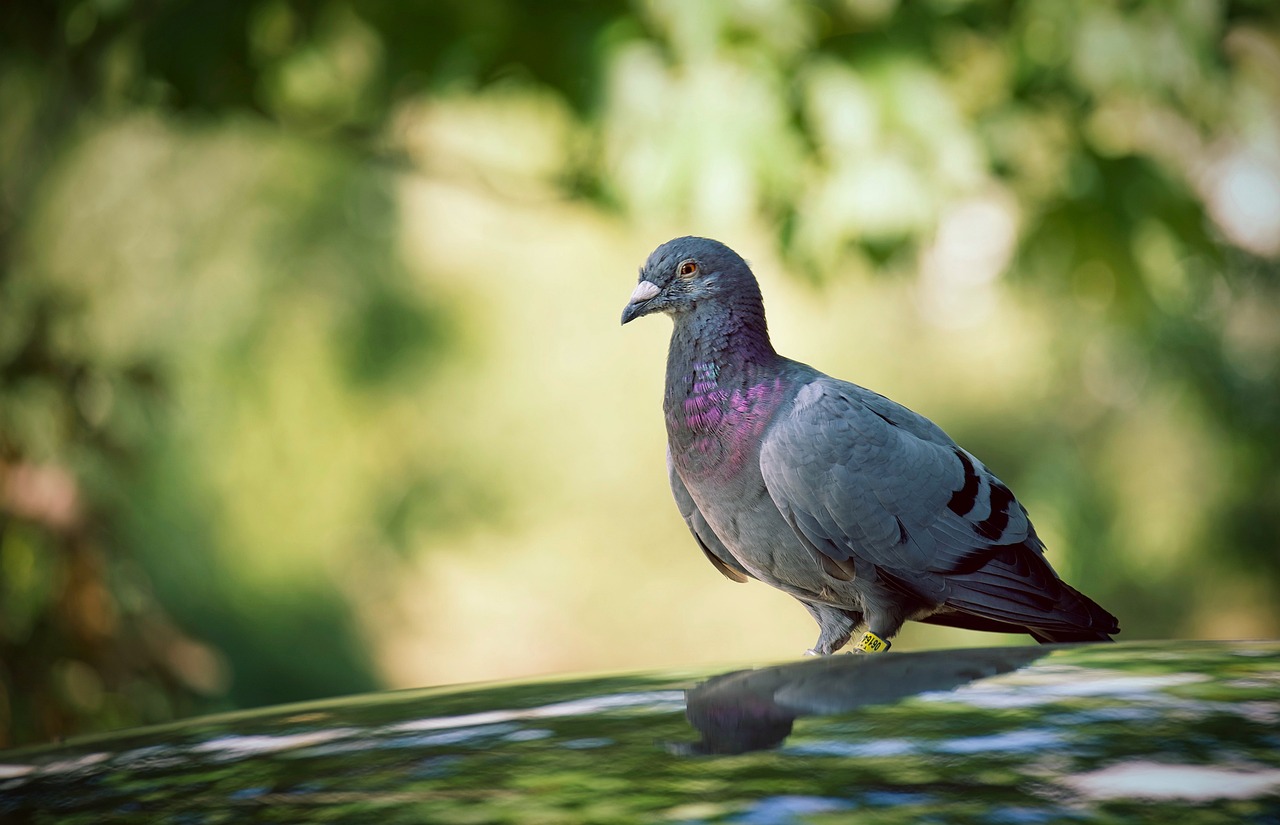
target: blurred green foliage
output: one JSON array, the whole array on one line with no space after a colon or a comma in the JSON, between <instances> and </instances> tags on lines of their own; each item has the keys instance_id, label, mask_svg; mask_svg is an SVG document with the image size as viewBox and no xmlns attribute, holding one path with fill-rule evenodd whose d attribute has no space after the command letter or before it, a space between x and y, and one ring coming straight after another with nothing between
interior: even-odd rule
<instances>
[{"instance_id":1,"label":"blurred green foliage","mask_svg":"<svg viewBox=\"0 0 1280 825\"><path fill-rule=\"evenodd\" d=\"M813 345L829 354L818 366L891 393L937 419L1020 491L1069 579L1120 613L1127 636L1275 634L1280 618L1280 29L1270 2L674 2L60 0L0 7L0 746L223 707L307 698L413 681L556 667L635 664L614 650L679 633L680 615L654 634L628 630L654 598L688 606L688 623L721 638L719 601L670 584L669 559L691 557L677 518L614 536L620 518L664 506L658 416L626 413L657 387L623 385L608 321L643 253L672 234L697 231L768 256L826 295L857 287L843 328ZM616 557L651 588L627 603L614 586ZM433 662L424 671L405 664L413 633L430 634ZM511 629L543 645L545 651L498 653ZM591 637L582 611L617 610ZM636 364L660 359L631 340Z\"/></svg>"}]
</instances>

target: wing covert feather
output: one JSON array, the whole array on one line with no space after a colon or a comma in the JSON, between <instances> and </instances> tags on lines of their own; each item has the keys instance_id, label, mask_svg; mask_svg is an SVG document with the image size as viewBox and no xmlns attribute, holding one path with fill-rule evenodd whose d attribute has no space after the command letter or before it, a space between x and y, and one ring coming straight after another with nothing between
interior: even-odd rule
<instances>
[{"instance_id":1,"label":"wing covert feather","mask_svg":"<svg viewBox=\"0 0 1280 825\"><path fill-rule=\"evenodd\" d=\"M902 406L855 385L823 377L802 388L791 411L779 420L762 444L761 470L770 495L807 541L839 562L849 560L883 567L916 580L974 565L993 547L1020 543L1034 536L1024 511L1000 481L933 423Z\"/></svg>"}]
</instances>

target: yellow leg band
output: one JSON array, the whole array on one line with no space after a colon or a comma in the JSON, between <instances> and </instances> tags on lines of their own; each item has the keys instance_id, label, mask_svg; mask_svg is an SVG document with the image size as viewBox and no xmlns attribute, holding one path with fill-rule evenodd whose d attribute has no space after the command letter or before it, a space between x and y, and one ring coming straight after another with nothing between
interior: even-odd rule
<instances>
[{"instance_id":1,"label":"yellow leg band","mask_svg":"<svg viewBox=\"0 0 1280 825\"><path fill-rule=\"evenodd\" d=\"M887 651L891 646L890 642L867 630L863 635L853 646L857 649L869 653L877 653Z\"/></svg>"}]
</instances>

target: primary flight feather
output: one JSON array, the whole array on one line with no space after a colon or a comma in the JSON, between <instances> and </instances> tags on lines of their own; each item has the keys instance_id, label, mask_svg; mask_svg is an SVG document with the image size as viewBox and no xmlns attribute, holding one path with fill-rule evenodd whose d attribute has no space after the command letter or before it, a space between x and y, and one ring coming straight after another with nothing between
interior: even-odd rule
<instances>
[{"instance_id":1,"label":"primary flight feather","mask_svg":"<svg viewBox=\"0 0 1280 825\"><path fill-rule=\"evenodd\" d=\"M1064 582L1050 566L1026 512L1005 484L931 421L882 396L779 355L770 343L760 290L746 262L724 244L708 239L684 236L661 245L650 255L622 315L622 324L657 311L670 315L674 323L668 356L664 404L668 441L667 469L678 509L703 552L720 572L737 582L755 578L795 596L817 621L821 635L810 653L831 654L848 643L855 629L866 628L857 646L866 651L882 651L907 620L980 630L1027 633L1040 642L1105 641L1120 630L1114 616Z\"/></svg>"}]
</instances>

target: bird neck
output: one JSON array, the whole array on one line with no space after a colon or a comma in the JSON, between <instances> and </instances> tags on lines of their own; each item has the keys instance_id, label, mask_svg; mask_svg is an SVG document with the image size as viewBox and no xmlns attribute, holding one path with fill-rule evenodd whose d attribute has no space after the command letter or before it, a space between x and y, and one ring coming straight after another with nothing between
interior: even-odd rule
<instances>
[{"instance_id":1,"label":"bird neck","mask_svg":"<svg viewBox=\"0 0 1280 825\"><path fill-rule=\"evenodd\" d=\"M771 345L762 308L748 306L709 308L700 314L698 309L675 319L668 358L664 405L669 435L676 441L681 434L716 432L731 424L752 405L776 382L781 358Z\"/></svg>"},{"instance_id":2,"label":"bird neck","mask_svg":"<svg viewBox=\"0 0 1280 825\"><path fill-rule=\"evenodd\" d=\"M668 386L696 372L707 372L708 366L717 373L721 382L733 382L760 367L773 365L779 357L771 344L762 308L749 306L698 307L687 314L675 317L668 355Z\"/></svg>"}]
</instances>

